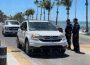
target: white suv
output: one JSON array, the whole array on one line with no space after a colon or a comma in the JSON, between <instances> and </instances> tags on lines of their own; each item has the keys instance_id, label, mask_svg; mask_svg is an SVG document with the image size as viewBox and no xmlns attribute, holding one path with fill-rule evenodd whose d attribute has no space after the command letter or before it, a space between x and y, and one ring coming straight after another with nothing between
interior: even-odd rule
<instances>
[{"instance_id":1,"label":"white suv","mask_svg":"<svg viewBox=\"0 0 90 65\"><path fill-rule=\"evenodd\" d=\"M29 51L33 52L35 50L33 49L38 49L38 48L42 50L44 47L44 49L47 48L51 48L49 47L53 48L56 47L54 48L59 48L61 53L64 53L66 49L67 43L66 39L63 33L59 32L56 28L56 27L51 24L50 22L46 21L28 21L30 22L27 21L23 22L18 30L17 37L17 47L20 48L22 47L28 55Z\"/></svg>"},{"instance_id":2,"label":"white suv","mask_svg":"<svg viewBox=\"0 0 90 65\"><path fill-rule=\"evenodd\" d=\"M6 20L3 25L2 32L5 36L6 35L17 34L18 29L20 26L18 21L14 20Z\"/></svg>"}]
</instances>

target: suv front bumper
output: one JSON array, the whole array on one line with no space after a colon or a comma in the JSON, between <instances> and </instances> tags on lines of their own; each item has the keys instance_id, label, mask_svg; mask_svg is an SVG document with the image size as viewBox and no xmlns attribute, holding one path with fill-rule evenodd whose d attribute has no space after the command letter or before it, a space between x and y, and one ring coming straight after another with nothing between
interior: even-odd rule
<instances>
[{"instance_id":1,"label":"suv front bumper","mask_svg":"<svg viewBox=\"0 0 90 65\"><path fill-rule=\"evenodd\" d=\"M5 30L5 32L3 33L8 34L17 34L17 30Z\"/></svg>"},{"instance_id":2,"label":"suv front bumper","mask_svg":"<svg viewBox=\"0 0 90 65\"><path fill-rule=\"evenodd\" d=\"M37 47L48 46L63 46L63 47L67 46L67 41L66 40L62 40L59 42L29 42L29 46Z\"/></svg>"}]
</instances>

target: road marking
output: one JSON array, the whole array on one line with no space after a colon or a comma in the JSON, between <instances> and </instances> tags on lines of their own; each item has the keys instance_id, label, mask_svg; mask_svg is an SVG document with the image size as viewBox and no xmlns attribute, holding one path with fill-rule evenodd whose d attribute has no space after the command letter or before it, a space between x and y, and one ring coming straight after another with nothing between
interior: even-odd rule
<instances>
[{"instance_id":1,"label":"road marking","mask_svg":"<svg viewBox=\"0 0 90 65\"><path fill-rule=\"evenodd\" d=\"M32 65L32 64L31 60L29 60L21 54L27 55L25 53L16 48L8 48L8 52L14 56L12 57L15 57L17 61L18 61L20 65ZM11 52L13 51L21 51L19 52ZM28 56L28 58L29 58L29 57Z\"/></svg>"},{"instance_id":2,"label":"road marking","mask_svg":"<svg viewBox=\"0 0 90 65\"><path fill-rule=\"evenodd\" d=\"M16 59L14 58L12 54L8 53L7 56L7 65L20 65Z\"/></svg>"}]
</instances>

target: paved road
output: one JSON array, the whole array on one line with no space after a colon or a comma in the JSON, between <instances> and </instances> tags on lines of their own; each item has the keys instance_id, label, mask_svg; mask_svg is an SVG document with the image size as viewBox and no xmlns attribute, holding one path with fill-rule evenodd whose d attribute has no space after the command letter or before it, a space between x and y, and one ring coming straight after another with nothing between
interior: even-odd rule
<instances>
[{"instance_id":1,"label":"paved road","mask_svg":"<svg viewBox=\"0 0 90 65\"><path fill-rule=\"evenodd\" d=\"M88 54L85 52L81 53L83 54L78 54L72 51L67 50L65 54L66 55L61 56L59 55L55 55L48 58L46 57L37 56L35 57L28 56L23 52L20 50L21 51L20 53L18 52L19 53L16 52L12 53L14 56L19 62L19 63L23 63L20 65L90 65L90 54ZM14 50L15 47L15 50L19 50L19 49L16 48L16 37L3 37L2 33L1 35L1 30L2 26L0 24L0 40L1 40L3 45L6 45L9 49L11 46ZM28 64L24 62L28 62L27 61L31 63L29 64ZM12 50L11 48L10 50Z\"/></svg>"}]
</instances>

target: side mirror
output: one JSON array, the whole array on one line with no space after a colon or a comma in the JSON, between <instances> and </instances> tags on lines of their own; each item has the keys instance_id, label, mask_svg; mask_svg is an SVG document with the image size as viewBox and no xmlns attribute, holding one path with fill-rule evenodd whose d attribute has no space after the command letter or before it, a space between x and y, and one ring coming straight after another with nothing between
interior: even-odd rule
<instances>
[{"instance_id":1,"label":"side mirror","mask_svg":"<svg viewBox=\"0 0 90 65\"><path fill-rule=\"evenodd\" d=\"M20 27L22 31L23 30L27 30L23 27Z\"/></svg>"},{"instance_id":2,"label":"side mirror","mask_svg":"<svg viewBox=\"0 0 90 65\"><path fill-rule=\"evenodd\" d=\"M1 24L4 25L4 23Z\"/></svg>"},{"instance_id":3,"label":"side mirror","mask_svg":"<svg viewBox=\"0 0 90 65\"><path fill-rule=\"evenodd\" d=\"M61 28L57 28L59 32L62 32L63 34L63 29Z\"/></svg>"}]
</instances>

